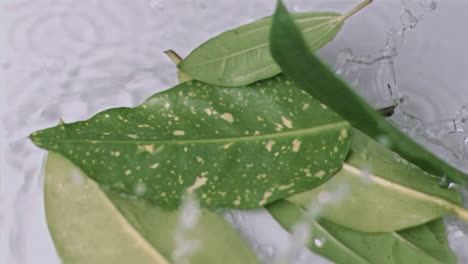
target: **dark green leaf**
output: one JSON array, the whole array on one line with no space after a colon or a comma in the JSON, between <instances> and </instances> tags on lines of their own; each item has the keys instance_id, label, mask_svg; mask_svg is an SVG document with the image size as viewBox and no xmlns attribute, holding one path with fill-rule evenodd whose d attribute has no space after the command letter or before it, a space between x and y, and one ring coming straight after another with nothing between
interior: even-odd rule
<instances>
[{"instance_id":1,"label":"dark green leaf","mask_svg":"<svg viewBox=\"0 0 468 264\"><path fill-rule=\"evenodd\" d=\"M48 225L58 253L64 263L70 264L75 263L100 264L104 263L123 264L133 263L144 264L160 264L173 263L172 255L178 246L175 239L181 215L179 211L167 211L159 208L145 201L133 197L123 196L109 190L105 191L70 162L58 154L50 153L47 161L45 181L45 206ZM188 262L193 264L220 263L258 263L254 254L233 229L219 216L203 208L198 218L186 235L187 240L193 241L195 247L192 255L188 255Z\"/></svg>"},{"instance_id":2,"label":"dark green leaf","mask_svg":"<svg viewBox=\"0 0 468 264\"><path fill-rule=\"evenodd\" d=\"M166 208L177 208L185 191L195 192L203 206L220 207L254 208L295 193L306 191L322 183L335 174L341 167L349 148L348 123L290 82L279 76L247 87L225 88L208 85L197 81L184 83L150 98L142 105L135 108L117 108L100 113L87 121L65 124L35 133L30 137L38 146L60 153L69 159L97 182L146 199Z\"/></svg>"},{"instance_id":3,"label":"dark green leaf","mask_svg":"<svg viewBox=\"0 0 468 264\"><path fill-rule=\"evenodd\" d=\"M440 179L426 173L416 166L411 164L357 130L353 129L351 135L351 151L341 171L331 179L317 188L288 198L288 200L306 207L312 204L318 205L322 204L320 214L325 218L343 226L366 232L386 232L399 230L422 224L445 215L454 214L468 221L468 211L460 206L461 201L458 192L454 189L441 188L438 183ZM323 203L321 197L326 194L331 195L341 185L345 191L342 199Z\"/></svg>"},{"instance_id":4,"label":"dark green leaf","mask_svg":"<svg viewBox=\"0 0 468 264\"><path fill-rule=\"evenodd\" d=\"M445 176L463 185L467 185L467 175L444 162L422 147L396 128L383 117L373 109L344 82L340 79L322 62L308 48L303 37L284 7L279 0L273 23L270 38L270 48L273 58L280 66L284 73L306 91L338 113L354 127L374 138L384 140L388 143L388 147L409 161L438 176Z\"/></svg>"},{"instance_id":5,"label":"dark green leaf","mask_svg":"<svg viewBox=\"0 0 468 264\"><path fill-rule=\"evenodd\" d=\"M178 65L179 69L188 74L195 79L208 83L224 86L240 86L249 84L253 82L271 77L280 73L280 69L272 59L269 51L268 42L268 37L272 20L271 16L223 33L209 40L197 48L184 60ZM332 41L342 27L345 20L353 14L369 3L362 4L346 14L341 15L336 13L326 12L310 12L291 15L304 35L308 49L317 50Z\"/></svg>"},{"instance_id":6,"label":"dark green leaf","mask_svg":"<svg viewBox=\"0 0 468 264\"><path fill-rule=\"evenodd\" d=\"M267 208L272 215L286 230L291 231L297 223L306 219L310 229L310 240L307 246L312 250L324 256L338 264L413 264L417 263L432 264L447 264L456 263L456 259L449 247L446 239L438 239L441 237L446 237L443 222L439 219L426 224L398 232L378 233L368 233L356 231L343 227L325 219L315 220L306 216L307 212L301 207L286 201L278 201L267 206Z\"/></svg>"}]
</instances>

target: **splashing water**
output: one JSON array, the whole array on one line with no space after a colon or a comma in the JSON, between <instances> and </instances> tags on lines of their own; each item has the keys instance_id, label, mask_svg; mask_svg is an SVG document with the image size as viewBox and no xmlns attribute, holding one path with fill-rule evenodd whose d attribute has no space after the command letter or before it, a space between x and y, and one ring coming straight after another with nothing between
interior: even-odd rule
<instances>
[{"instance_id":1,"label":"splashing water","mask_svg":"<svg viewBox=\"0 0 468 264\"><path fill-rule=\"evenodd\" d=\"M394 115L390 119L399 127L428 149L437 154L443 159L462 170L468 171L468 104L463 105L455 116L451 118L437 120L428 122L410 113L412 105L418 98L408 98L398 85L395 67L395 60L398 56L399 52L403 48L406 35L416 28L426 15L435 11L438 6L438 0L421 0L417 1L407 0L402 0L404 7L400 15L401 28L397 30L391 30L388 35L385 47L371 54L362 56L355 56L351 49L343 49L337 59L336 72L355 87L360 95L367 99L375 108L379 108L391 105L397 105ZM468 223L449 217L446 219L447 231L451 247L457 252L460 263L468 263L468 255L464 249L468 241ZM464 199L464 204L468 206L468 192L455 184L448 182L446 177L442 177L440 187L458 188Z\"/></svg>"},{"instance_id":2,"label":"splashing water","mask_svg":"<svg viewBox=\"0 0 468 264\"><path fill-rule=\"evenodd\" d=\"M194 240L190 235L194 230L200 218L201 211L198 203L195 197L191 193L187 193L184 197L179 218L179 221L174 236L176 247L172 254L172 260L177 264L189 264L189 259L200 247L200 241Z\"/></svg>"},{"instance_id":3,"label":"splashing water","mask_svg":"<svg viewBox=\"0 0 468 264\"><path fill-rule=\"evenodd\" d=\"M287 247L281 252L279 254L274 263L277 264L282 264L295 263L297 258L301 255L300 252L303 251L305 246L312 240L317 247L322 247L326 241L321 237L315 237L311 236L312 232L310 223L317 220L320 215L321 210L328 205L336 204L346 199L348 191L348 186L346 185L340 184L332 187L332 191L322 191L318 196L318 202L313 202L307 207L303 216L294 227Z\"/></svg>"},{"instance_id":4,"label":"splashing water","mask_svg":"<svg viewBox=\"0 0 468 264\"><path fill-rule=\"evenodd\" d=\"M418 23L422 21L426 14L434 12L439 4L437 0L420 0L419 4L410 0L403 0L404 8L400 15L401 30L390 30L384 48L368 55L360 56L355 56L350 48L341 51L336 63L336 72L353 85L362 96L372 103L375 108L379 108L391 105L397 105L395 113L391 119L402 129L433 151L440 154L448 162L463 169L468 170L468 164L464 161L468 160L468 132L466 128L468 120L468 104L463 106L455 117L431 122L426 122L411 114L407 109L410 103L407 96L401 96L399 89L395 72L395 59L403 46L406 34L417 27ZM416 10L419 14L415 15L412 10Z\"/></svg>"}]
</instances>

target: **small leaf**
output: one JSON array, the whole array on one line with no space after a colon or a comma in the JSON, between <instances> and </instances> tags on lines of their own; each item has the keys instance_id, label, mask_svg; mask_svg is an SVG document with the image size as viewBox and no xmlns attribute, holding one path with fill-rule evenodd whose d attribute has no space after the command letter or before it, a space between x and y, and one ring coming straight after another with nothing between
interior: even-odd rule
<instances>
[{"instance_id":1,"label":"small leaf","mask_svg":"<svg viewBox=\"0 0 468 264\"><path fill-rule=\"evenodd\" d=\"M270 48L273 58L280 66L283 72L299 86L339 114L353 126L375 139L383 139L388 143L388 147L409 161L437 176L445 176L463 185L467 184L468 176L435 156L392 125L359 96L343 81L336 76L320 59L315 56L307 46L299 28L295 26L293 21L280 1L279 1L273 21L270 38Z\"/></svg>"},{"instance_id":2,"label":"small leaf","mask_svg":"<svg viewBox=\"0 0 468 264\"><path fill-rule=\"evenodd\" d=\"M65 124L34 133L30 138L39 146L62 154L76 164L90 177L100 183L130 194L134 194L166 208L177 208L185 191L194 192L204 207L220 207L255 208L275 200L310 189L322 183L335 174L341 167L349 148L348 123L290 82L280 76L247 87L227 88L213 86L195 81L181 84L170 90L157 94L136 108L118 108L102 112L87 121ZM137 191L140 185L146 186L144 192Z\"/></svg>"},{"instance_id":3,"label":"small leaf","mask_svg":"<svg viewBox=\"0 0 468 264\"><path fill-rule=\"evenodd\" d=\"M46 169L45 184L45 205L47 221L52 237L59 255L64 263L85 263L89 264L114 263L163 264L172 263L171 256L176 247L174 238L180 213L176 211L165 211L145 201L131 197L122 196L111 191L105 191L70 162L58 154L49 153ZM197 248L189 258L189 262L193 264L218 263L258 263L254 254L233 229L219 216L203 208L193 231L190 235L190 239L196 242Z\"/></svg>"},{"instance_id":4,"label":"small leaf","mask_svg":"<svg viewBox=\"0 0 468 264\"><path fill-rule=\"evenodd\" d=\"M308 218L307 222L310 228L310 239L307 245L309 249L325 257L338 264L346 264L350 263L357 264L412 264L416 263L433 264L447 264L456 263L456 258L448 245L442 220L438 219L426 224L397 232L379 233L369 233L361 232L346 228L324 219L316 220ZM291 231L297 223L308 217L306 216L307 212L302 207L283 200L267 205L267 208L272 215L286 230Z\"/></svg>"},{"instance_id":5,"label":"small leaf","mask_svg":"<svg viewBox=\"0 0 468 264\"><path fill-rule=\"evenodd\" d=\"M269 51L268 42L268 37L271 25L272 17L267 17L257 21L223 33L209 40L197 48L184 60L178 65L179 69L196 79L204 82L224 86L238 86L250 84L256 81L269 78L280 73L280 69L272 59ZM312 12L293 14L293 18L304 35L308 48L314 50L318 50L329 42L332 41L342 27L345 20L364 6L359 7L344 15L328 12Z\"/></svg>"},{"instance_id":6,"label":"small leaf","mask_svg":"<svg viewBox=\"0 0 468 264\"><path fill-rule=\"evenodd\" d=\"M288 200L306 207L312 204L321 205L320 196L333 193L337 186L344 186L346 190L343 199L323 203L320 213L321 216L336 223L356 230L368 232L386 232L404 229L422 224L445 215L454 214L468 221L468 211L460 206L461 201L458 192L454 189L441 188L438 184L439 178L426 173L416 166L408 162L362 133L353 129L351 135L351 151L341 171L327 182L315 189L288 198Z\"/></svg>"}]
</instances>

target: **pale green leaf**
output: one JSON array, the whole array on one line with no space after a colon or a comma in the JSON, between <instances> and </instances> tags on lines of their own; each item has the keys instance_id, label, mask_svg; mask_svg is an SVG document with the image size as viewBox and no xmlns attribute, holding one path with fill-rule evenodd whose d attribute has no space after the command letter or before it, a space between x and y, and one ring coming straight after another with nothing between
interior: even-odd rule
<instances>
[{"instance_id":1,"label":"pale green leaf","mask_svg":"<svg viewBox=\"0 0 468 264\"><path fill-rule=\"evenodd\" d=\"M439 178L426 173L416 166L406 161L383 146L357 130L353 129L351 135L351 151L341 171L331 179L317 188L288 198L291 201L307 207L311 204L322 205L320 213L323 217L336 223L357 230L371 232L385 232L398 230L422 224L445 215L454 214L468 221L468 211L460 206L460 196L455 189L441 188L438 183ZM319 198L327 193L331 195L338 186L343 186L345 191L343 199L331 200L327 203Z\"/></svg>"},{"instance_id":2,"label":"pale green leaf","mask_svg":"<svg viewBox=\"0 0 468 264\"><path fill-rule=\"evenodd\" d=\"M280 68L276 65L271 56L269 50L268 41L272 18L268 17L223 33L209 40L197 48L185 59L178 65L179 69L188 74L195 79L208 83L224 86L237 86L246 85L264 79L271 77L281 72ZM359 7L346 14L342 15L330 12L312 12L293 14L292 15L296 23L304 35L308 48L314 50L318 50L329 42L332 41L342 27L345 20L350 16L363 7Z\"/></svg>"},{"instance_id":3,"label":"pale green leaf","mask_svg":"<svg viewBox=\"0 0 468 264\"><path fill-rule=\"evenodd\" d=\"M307 216L306 210L299 206L283 200L268 205L267 208L274 218L288 231L292 231L296 224L307 219L307 224L310 228L310 236L308 248L338 264L413 264L417 263L432 264L452 264L456 263L456 257L449 248L442 220L438 219L426 224L397 232L379 233L371 233L361 232L346 228L324 219L316 220Z\"/></svg>"},{"instance_id":4,"label":"pale green leaf","mask_svg":"<svg viewBox=\"0 0 468 264\"><path fill-rule=\"evenodd\" d=\"M247 87L225 88L210 85L195 81L181 84L170 90L157 94L136 108L118 108L105 111L86 121L62 125L35 133L30 137L39 146L62 154L80 167L90 177L99 183L151 201L164 208L177 208L186 190L195 193L204 207L220 207L255 208L275 200L310 189L322 183L335 174L341 167L349 148L348 123L290 82L279 76Z\"/></svg>"},{"instance_id":5,"label":"pale green leaf","mask_svg":"<svg viewBox=\"0 0 468 264\"><path fill-rule=\"evenodd\" d=\"M104 263L123 264L133 263L144 264L159 264L174 263L171 256L177 247L175 239L180 216L179 211L167 211L159 208L145 201L133 197L123 196L111 191L106 191L85 175L82 171L60 155L55 153L49 153L46 167L45 184L45 207L48 226L58 253L64 264L100 264ZM197 247L188 258L189 263L195 264L224 263L228 264L247 263L258 263L254 254L233 229L219 216L203 208L198 220L188 238L196 243Z\"/></svg>"}]
</instances>

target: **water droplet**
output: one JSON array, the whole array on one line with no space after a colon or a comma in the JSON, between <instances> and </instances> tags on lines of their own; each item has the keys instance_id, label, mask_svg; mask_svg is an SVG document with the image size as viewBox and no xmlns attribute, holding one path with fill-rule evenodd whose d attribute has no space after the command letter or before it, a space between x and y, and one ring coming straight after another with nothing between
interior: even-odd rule
<instances>
[{"instance_id":1,"label":"water droplet","mask_svg":"<svg viewBox=\"0 0 468 264\"><path fill-rule=\"evenodd\" d=\"M121 190L125 189L125 184L122 182L117 182L112 184L112 188L116 189L117 190Z\"/></svg>"},{"instance_id":2,"label":"water droplet","mask_svg":"<svg viewBox=\"0 0 468 264\"><path fill-rule=\"evenodd\" d=\"M458 185L456 183L450 182L448 186L449 189L454 189L458 188Z\"/></svg>"},{"instance_id":3,"label":"water droplet","mask_svg":"<svg viewBox=\"0 0 468 264\"><path fill-rule=\"evenodd\" d=\"M59 119L60 118L62 113L58 104L52 104L48 106L41 112L40 117L48 121L54 121Z\"/></svg>"},{"instance_id":4,"label":"water droplet","mask_svg":"<svg viewBox=\"0 0 468 264\"><path fill-rule=\"evenodd\" d=\"M365 184L369 184L370 182L370 178L371 174L369 170L369 168L366 168L365 165L362 169L362 173L360 179L361 182Z\"/></svg>"},{"instance_id":5,"label":"water droplet","mask_svg":"<svg viewBox=\"0 0 468 264\"><path fill-rule=\"evenodd\" d=\"M329 203L330 202L332 198L330 192L326 191L321 191L318 196L318 199L320 203L325 204Z\"/></svg>"},{"instance_id":6,"label":"water droplet","mask_svg":"<svg viewBox=\"0 0 468 264\"><path fill-rule=\"evenodd\" d=\"M401 14L400 17L401 24L403 27L403 29L407 29L414 28L416 27L420 19L413 15L413 13L408 9L404 9Z\"/></svg>"},{"instance_id":7,"label":"water droplet","mask_svg":"<svg viewBox=\"0 0 468 264\"><path fill-rule=\"evenodd\" d=\"M135 189L135 194L138 196L140 196L144 194L145 193L147 188L146 189L146 184L142 182L140 182L136 184Z\"/></svg>"},{"instance_id":8,"label":"water droplet","mask_svg":"<svg viewBox=\"0 0 468 264\"><path fill-rule=\"evenodd\" d=\"M442 188L448 188L449 186L449 182L446 176L444 174L444 176L440 178L439 182L439 186Z\"/></svg>"},{"instance_id":9,"label":"water droplet","mask_svg":"<svg viewBox=\"0 0 468 264\"><path fill-rule=\"evenodd\" d=\"M74 170L71 174L71 180L73 184L79 185L83 184L85 180L81 174L78 170Z\"/></svg>"},{"instance_id":10,"label":"water droplet","mask_svg":"<svg viewBox=\"0 0 468 264\"><path fill-rule=\"evenodd\" d=\"M457 129L458 131L463 132L467 130L467 129L464 127L468 125L468 104L464 104L460 109L456 117L455 118L458 126Z\"/></svg>"},{"instance_id":11,"label":"water droplet","mask_svg":"<svg viewBox=\"0 0 468 264\"><path fill-rule=\"evenodd\" d=\"M380 135L376 137L377 142L378 142L384 146L388 148L391 147L392 143L391 139L386 135Z\"/></svg>"},{"instance_id":12,"label":"water droplet","mask_svg":"<svg viewBox=\"0 0 468 264\"><path fill-rule=\"evenodd\" d=\"M427 11L432 12L436 10L438 6L438 0L420 0L420 3L421 7L425 8Z\"/></svg>"},{"instance_id":13,"label":"water droplet","mask_svg":"<svg viewBox=\"0 0 468 264\"><path fill-rule=\"evenodd\" d=\"M336 67L336 72L337 74L341 74L346 66L346 65L353 57L352 50L349 48L344 49L340 50L339 55L338 53L335 69Z\"/></svg>"},{"instance_id":14,"label":"water droplet","mask_svg":"<svg viewBox=\"0 0 468 264\"><path fill-rule=\"evenodd\" d=\"M468 137L466 136L464 136L462 140L461 147L462 155L464 159L468 159Z\"/></svg>"},{"instance_id":15,"label":"water droplet","mask_svg":"<svg viewBox=\"0 0 468 264\"><path fill-rule=\"evenodd\" d=\"M180 214L178 218L178 224L176 229L174 232L174 237L176 245L175 249L172 253L172 257L175 263L188 263L188 258L194 254L200 247L200 241L196 240L191 237L191 232L196 226L200 218L201 212L198 202L195 198L192 193L187 193L184 197L182 202Z\"/></svg>"},{"instance_id":16,"label":"water droplet","mask_svg":"<svg viewBox=\"0 0 468 264\"><path fill-rule=\"evenodd\" d=\"M261 255L261 259L270 259L272 258L275 251L275 249L273 246L269 245L256 244L255 248L255 252L260 255Z\"/></svg>"},{"instance_id":17,"label":"water droplet","mask_svg":"<svg viewBox=\"0 0 468 264\"><path fill-rule=\"evenodd\" d=\"M315 240L314 238L314 243L316 247L321 248L324 246L325 240L324 238L316 238Z\"/></svg>"},{"instance_id":18,"label":"water droplet","mask_svg":"<svg viewBox=\"0 0 468 264\"><path fill-rule=\"evenodd\" d=\"M392 56L396 56L398 51L399 50L403 47L405 34L405 30L394 30L394 29L389 31L387 38L386 47L386 51L388 55Z\"/></svg>"}]
</instances>

